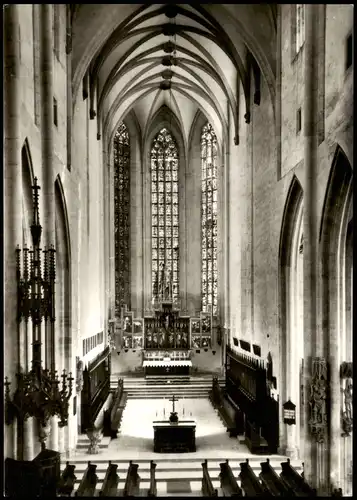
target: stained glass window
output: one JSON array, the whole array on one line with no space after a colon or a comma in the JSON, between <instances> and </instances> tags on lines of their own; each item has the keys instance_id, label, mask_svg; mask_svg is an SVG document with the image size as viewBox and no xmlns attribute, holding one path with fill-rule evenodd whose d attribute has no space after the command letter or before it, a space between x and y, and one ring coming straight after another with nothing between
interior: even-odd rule
<instances>
[{"instance_id":1,"label":"stained glass window","mask_svg":"<svg viewBox=\"0 0 357 500\"><path fill-rule=\"evenodd\" d=\"M212 127L208 122L202 129L201 140L201 168L202 184L201 225L202 247L201 291L202 299L202 311L209 312L212 310L213 315L217 315L217 208L217 139Z\"/></svg>"},{"instance_id":2,"label":"stained glass window","mask_svg":"<svg viewBox=\"0 0 357 500\"><path fill-rule=\"evenodd\" d=\"M115 242L115 304L116 314L119 318L121 314L121 308L125 303L130 310L130 148L129 135L126 126L121 122L114 136L114 206Z\"/></svg>"},{"instance_id":3,"label":"stained glass window","mask_svg":"<svg viewBox=\"0 0 357 500\"><path fill-rule=\"evenodd\" d=\"M179 296L179 213L178 190L178 149L174 139L167 129L163 128L154 139L151 150L151 184L152 230L152 291L154 299L178 301Z\"/></svg>"}]
</instances>

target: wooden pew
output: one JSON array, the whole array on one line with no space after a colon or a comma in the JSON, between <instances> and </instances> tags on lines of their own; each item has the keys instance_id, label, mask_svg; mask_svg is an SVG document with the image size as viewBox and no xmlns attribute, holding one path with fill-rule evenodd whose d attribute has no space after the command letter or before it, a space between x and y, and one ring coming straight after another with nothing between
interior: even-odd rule
<instances>
[{"instance_id":1,"label":"wooden pew","mask_svg":"<svg viewBox=\"0 0 357 500\"><path fill-rule=\"evenodd\" d=\"M117 472L118 465L113 463L109 460L108 466L102 487L99 493L99 496L113 497L117 496L117 490L119 479Z\"/></svg>"},{"instance_id":2,"label":"wooden pew","mask_svg":"<svg viewBox=\"0 0 357 500\"><path fill-rule=\"evenodd\" d=\"M148 491L148 497L156 497L157 495L157 484L155 475L155 471L157 464L152 461L154 460L151 460L150 465L150 487Z\"/></svg>"},{"instance_id":3,"label":"wooden pew","mask_svg":"<svg viewBox=\"0 0 357 500\"><path fill-rule=\"evenodd\" d=\"M118 430L120 426L121 421L123 412L124 411L127 399L127 395L124 391L123 379L118 379L118 386L115 391L113 395L113 402L110 416L111 426L111 437L116 439Z\"/></svg>"},{"instance_id":4,"label":"wooden pew","mask_svg":"<svg viewBox=\"0 0 357 500\"><path fill-rule=\"evenodd\" d=\"M127 475L124 489L123 494L123 496L138 496L139 492L140 484L140 477L138 473L138 469L139 465L137 464L133 464L131 459L130 459Z\"/></svg>"},{"instance_id":5,"label":"wooden pew","mask_svg":"<svg viewBox=\"0 0 357 500\"><path fill-rule=\"evenodd\" d=\"M281 463L282 471L279 475L288 488L291 488L294 492L295 496L317 496L316 490L312 488L308 485L303 477L292 467L290 463L289 457L286 462Z\"/></svg>"},{"instance_id":6,"label":"wooden pew","mask_svg":"<svg viewBox=\"0 0 357 500\"><path fill-rule=\"evenodd\" d=\"M241 486L246 496L251 497L270 496L268 492L265 491L256 475L254 473L252 469L249 464L249 459L246 459L246 462L240 463L241 473L240 471L239 477L241 480Z\"/></svg>"},{"instance_id":7,"label":"wooden pew","mask_svg":"<svg viewBox=\"0 0 357 500\"><path fill-rule=\"evenodd\" d=\"M217 489L214 489L211 479L209 475L207 460L206 458L205 462L202 463L203 473L202 481L202 485L201 489L203 496L212 497L217 497L218 493Z\"/></svg>"},{"instance_id":8,"label":"wooden pew","mask_svg":"<svg viewBox=\"0 0 357 500\"><path fill-rule=\"evenodd\" d=\"M220 467L221 471L219 475L221 487L223 491L223 496L240 497L244 495L236 480L229 464L229 460L227 458L226 462L220 463Z\"/></svg>"},{"instance_id":9,"label":"wooden pew","mask_svg":"<svg viewBox=\"0 0 357 500\"><path fill-rule=\"evenodd\" d=\"M267 461L261 463L261 471L259 475L262 482L262 486L269 495L274 496L294 496L293 491L288 487L283 482L278 475L271 466L269 458L267 458Z\"/></svg>"},{"instance_id":10,"label":"wooden pew","mask_svg":"<svg viewBox=\"0 0 357 500\"><path fill-rule=\"evenodd\" d=\"M88 466L83 476L79 486L76 492L75 491L75 496L86 496L90 497L94 496L96 485L98 480L98 476L96 475L96 471L97 465L93 464L88 460Z\"/></svg>"},{"instance_id":11,"label":"wooden pew","mask_svg":"<svg viewBox=\"0 0 357 500\"><path fill-rule=\"evenodd\" d=\"M76 479L76 477L74 473L75 465L70 465L68 461L66 463L66 467L63 472L60 479L57 489L57 492L58 496L71 496L74 486Z\"/></svg>"}]
</instances>

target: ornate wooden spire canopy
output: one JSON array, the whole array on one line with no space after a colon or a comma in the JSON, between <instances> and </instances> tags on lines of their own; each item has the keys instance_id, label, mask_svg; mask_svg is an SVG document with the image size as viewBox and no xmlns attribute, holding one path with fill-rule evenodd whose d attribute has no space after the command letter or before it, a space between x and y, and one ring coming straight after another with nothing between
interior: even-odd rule
<instances>
[{"instance_id":1,"label":"ornate wooden spire canopy","mask_svg":"<svg viewBox=\"0 0 357 500\"><path fill-rule=\"evenodd\" d=\"M62 427L68 424L68 412L69 400L71 396L73 379L70 372L68 376L64 370L62 376L62 390L58 389L60 383L55 365L54 327L55 319L55 250L53 246L42 251L40 247L42 230L39 220L39 187L35 177L33 187L33 222L31 226L32 241L33 245L32 249L24 248L21 261L21 250L17 247L16 258L18 293L17 318L19 328L23 320L27 323L31 319L33 336L32 369L26 374L20 364L17 375L17 387L12 399L10 395L10 383L5 376L6 423L10 425L16 417L20 432L21 440L24 421L29 417L35 417L40 423L39 437L42 447L45 448L45 439L43 430L47 425L51 416L57 415L60 420L59 425ZM50 346L49 354L45 362L45 368L42 367L41 352L42 343L41 338L43 326ZM41 257L43 253L43 262Z\"/></svg>"}]
</instances>

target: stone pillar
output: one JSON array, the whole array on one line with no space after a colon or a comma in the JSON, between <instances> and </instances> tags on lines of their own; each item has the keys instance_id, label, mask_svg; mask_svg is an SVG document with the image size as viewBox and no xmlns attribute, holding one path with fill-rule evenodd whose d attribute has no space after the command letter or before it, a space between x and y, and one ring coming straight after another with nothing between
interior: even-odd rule
<instances>
[{"instance_id":1,"label":"stone pillar","mask_svg":"<svg viewBox=\"0 0 357 500\"><path fill-rule=\"evenodd\" d=\"M63 427L58 427L58 450L61 455L62 459L64 458L65 454L65 428Z\"/></svg>"},{"instance_id":2,"label":"stone pillar","mask_svg":"<svg viewBox=\"0 0 357 500\"><path fill-rule=\"evenodd\" d=\"M224 210L225 218L225 245L226 249L225 256L225 273L226 277L225 282L225 325L228 329L227 333L230 344L231 342L230 337L229 337L231 329L230 304L230 282L229 278L230 268L230 200L230 146L231 120L229 102L228 99L226 104L227 110L228 125L226 133L225 156L225 212Z\"/></svg>"},{"instance_id":3,"label":"stone pillar","mask_svg":"<svg viewBox=\"0 0 357 500\"><path fill-rule=\"evenodd\" d=\"M41 50L40 57L41 79L41 94L42 108L41 122L42 156L42 188L43 211L42 218L44 231L43 234L42 247L48 247L55 244L55 207L54 184L55 177L54 168L53 120L53 43L52 20L52 4L43 4L40 8L40 30ZM51 368L53 369L61 360L55 359L55 346L59 344L59 339L48 337L48 341L51 345L44 348L49 347ZM56 445L55 449L57 450L58 434L57 418L51 418L51 443ZM51 324L53 335L55 330ZM44 336L42 333L42 341L44 344Z\"/></svg>"},{"instance_id":4,"label":"stone pillar","mask_svg":"<svg viewBox=\"0 0 357 500\"><path fill-rule=\"evenodd\" d=\"M67 28L66 45L67 81L67 166L68 170L71 170L71 159L72 161L71 152L72 128L72 28L71 9L70 4L66 4L66 22Z\"/></svg>"},{"instance_id":5,"label":"stone pillar","mask_svg":"<svg viewBox=\"0 0 357 500\"><path fill-rule=\"evenodd\" d=\"M53 53L52 49L53 45L52 34L52 4L42 4L40 13L41 53L41 89L42 111L41 129L42 145L42 186L41 186L43 205L43 212L42 217L44 229L42 246L47 246L55 243L55 231L54 180L54 157L53 134Z\"/></svg>"},{"instance_id":6,"label":"stone pillar","mask_svg":"<svg viewBox=\"0 0 357 500\"><path fill-rule=\"evenodd\" d=\"M23 442L23 459L29 461L33 460L34 456L34 421L33 417L29 417L24 423Z\"/></svg>"},{"instance_id":7,"label":"stone pillar","mask_svg":"<svg viewBox=\"0 0 357 500\"><path fill-rule=\"evenodd\" d=\"M313 357L318 356L324 356L323 338L317 323L317 219L316 192L317 178L316 174L317 154L317 122L318 100L317 86L318 82L317 49L318 6L307 4L305 8L305 77L304 130L305 139L304 158L305 169L304 216L304 333L305 337L304 346L304 355L305 417L304 470L305 478L309 484L317 489L319 494L326 494L328 484L327 477L328 447L327 436L324 443L317 443L310 430L310 407L309 402L311 398L312 365Z\"/></svg>"},{"instance_id":8,"label":"stone pillar","mask_svg":"<svg viewBox=\"0 0 357 500\"><path fill-rule=\"evenodd\" d=\"M16 269L16 246L22 242L22 230L21 221L22 217L21 202L21 154L20 131L20 105L21 99L20 76L20 32L18 6L9 4L3 8L4 18L4 124L5 133L4 150L5 155L4 184L4 211L6 215L4 222L4 234L6 234L4 249L5 290L4 325L5 336L4 343L4 357L5 361L4 372L11 383L10 390L11 397L16 389L16 381L15 374L19 368L19 360L18 325L16 315L17 292ZM4 429L4 453L5 457L15 456L13 446L17 425L16 421Z\"/></svg>"},{"instance_id":9,"label":"stone pillar","mask_svg":"<svg viewBox=\"0 0 357 500\"><path fill-rule=\"evenodd\" d=\"M58 417L54 416L50 418L51 424L51 432L49 436L48 443L47 447L52 450L57 451L59 451L59 436Z\"/></svg>"}]
</instances>

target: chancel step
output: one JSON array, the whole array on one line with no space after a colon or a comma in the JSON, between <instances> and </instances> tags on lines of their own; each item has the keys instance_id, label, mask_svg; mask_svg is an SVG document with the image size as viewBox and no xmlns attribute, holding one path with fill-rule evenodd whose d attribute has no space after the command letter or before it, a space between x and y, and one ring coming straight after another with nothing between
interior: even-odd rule
<instances>
[{"instance_id":1,"label":"chancel step","mask_svg":"<svg viewBox=\"0 0 357 500\"><path fill-rule=\"evenodd\" d=\"M158 399L175 395L188 398L206 398L212 386L212 376L190 377L191 378L176 376L165 377L153 376L149 378L123 376L124 386L124 390L128 395L128 399ZM115 389L117 385L118 375L111 375L111 390ZM219 383L223 388L226 380L220 376Z\"/></svg>"}]
</instances>

